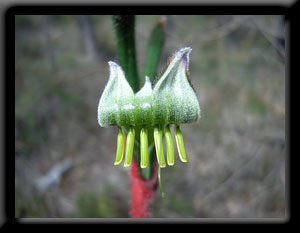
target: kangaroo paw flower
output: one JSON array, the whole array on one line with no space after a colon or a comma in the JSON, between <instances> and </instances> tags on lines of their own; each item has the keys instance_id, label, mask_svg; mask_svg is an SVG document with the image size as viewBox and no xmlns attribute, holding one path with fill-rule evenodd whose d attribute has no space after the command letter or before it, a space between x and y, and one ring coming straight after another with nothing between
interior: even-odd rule
<instances>
[{"instance_id":1,"label":"kangaroo paw flower","mask_svg":"<svg viewBox=\"0 0 300 233\"><path fill-rule=\"evenodd\" d=\"M100 98L98 106L98 122L101 127L107 127L117 125L119 128L117 139L117 148L115 161L114 165L119 165L122 161L124 152L125 134L123 128L128 129L125 152L124 166L130 166L132 160L134 143L135 137L135 133L140 136L140 167L145 169L148 165L148 129L154 127L154 143L156 151L157 159L160 168L166 167L166 162L164 156L163 139L163 130L166 142L167 164L170 166L174 165L174 145L170 128L171 123L175 125L175 138L179 157L182 162L187 162L187 158L182 134L179 125L185 123L197 122L200 118L200 106L196 95L189 79L189 55L192 49L186 46L174 54L169 61L168 65L157 81L153 88L149 78L146 75L144 86L135 94L126 79L122 68L117 64L113 62L109 61L110 72L110 76L107 84ZM138 129L141 131L134 132Z\"/></svg>"}]
</instances>

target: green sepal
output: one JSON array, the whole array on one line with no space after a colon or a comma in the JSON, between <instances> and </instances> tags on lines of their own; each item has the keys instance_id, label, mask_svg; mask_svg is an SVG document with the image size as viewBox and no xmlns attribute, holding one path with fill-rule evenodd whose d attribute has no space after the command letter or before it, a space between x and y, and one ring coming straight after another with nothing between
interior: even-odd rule
<instances>
[{"instance_id":1,"label":"green sepal","mask_svg":"<svg viewBox=\"0 0 300 233\"><path fill-rule=\"evenodd\" d=\"M127 125L132 125L135 121L133 112L134 108L135 108L133 104L134 100L134 94L132 89L126 79L123 71L121 67L117 64L112 61L108 62L110 69L110 76L107 84L105 88L99 101L98 110L98 122L100 126L105 127L116 125L123 126L125 121Z\"/></svg>"},{"instance_id":2,"label":"green sepal","mask_svg":"<svg viewBox=\"0 0 300 233\"><path fill-rule=\"evenodd\" d=\"M186 47L177 52L171 59L169 64L165 71L157 82L153 90L149 78L147 77L143 88L135 94L126 79L122 68L113 62L109 62L110 68L110 77L107 85L100 99L98 107L98 121L101 126L105 127L113 125L126 126L157 125L176 124L196 122L200 117L200 106L196 95L189 81L188 74L189 54L192 48Z\"/></svg>"},{"instance_id":3,"label":"green sepal","mask_svg":"<svg viewBox=\"0 0 300 233\"><path fill-rule=\"evenodd\" d=\"M186 47L177 52L171 59L170 63L154 87L153 92L153 97L154 121L159 122L159 124L172 124L189 123L198 121L200 117L200 106L196 95L189 81L188 75L189 55L191 51L191 47Z\"/></svg>"}]
</instances>

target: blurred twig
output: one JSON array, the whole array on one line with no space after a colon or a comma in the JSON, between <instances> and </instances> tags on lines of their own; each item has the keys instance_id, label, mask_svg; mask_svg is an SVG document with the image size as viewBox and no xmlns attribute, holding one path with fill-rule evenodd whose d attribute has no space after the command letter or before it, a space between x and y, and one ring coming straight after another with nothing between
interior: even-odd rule
<instances>
[{"instance_id":1,"label":"blurred twig","mask_svg":"<svg viewBox=\"0 0 300 233\"><path fill-rule=\"evenodd\" d=\"M211 29L205 31L199 32L200 37L197 37L197 43L201 43L208 42L220 39L228 35L239 28L242 24L246 22L251 16L234 16L230 21L226 23L221 26ZM172 37L173 35L169 32L167 30L168 37L170 36Z\"/></svg>"},{"instance_id":2,"label":"blurred twig","mask_svg":"<svg viewBox=\"0 0 300 233\"><path fill-rule=\"evenodd\" d=\"M282 33L280 34L270 30L271 29L268 29L261 23L253 17L251 17L252 22L254 23L256 27L262 34L271 44L273 47L278 53L280 57L282 62L284 63L285 59L285 43L284 32L285 22L282 23Z\"/></svg>"},{"instance_id":3,"label":"blurred twig","mask_svg":"<svg viewBox=\"0 0 300 233\"><path fill-rule=\"evenodd\" d=\"M36 181L35 186L38 192L43 193L50 187L55 184L57 184L60 182L62 175L70 169L72 165L72 160L68 159L64 160L64 161L57 164L50 169L45 175L41 177Z\"/></svg>"},{"instance_id":4,"label":"blurred twig","mask_svg":"<svg viewBox=\"0 0 300 233\"><path fill-rule=\"evenodd\" d=\"M204 42L216 40L222 38L226 36L237 29L247 20L252 16L234 16L232 20L225 24L219 27L217 27L208 31L205 32L203 37L199 39L199 42Z\"/></svg>"}]
</instances>

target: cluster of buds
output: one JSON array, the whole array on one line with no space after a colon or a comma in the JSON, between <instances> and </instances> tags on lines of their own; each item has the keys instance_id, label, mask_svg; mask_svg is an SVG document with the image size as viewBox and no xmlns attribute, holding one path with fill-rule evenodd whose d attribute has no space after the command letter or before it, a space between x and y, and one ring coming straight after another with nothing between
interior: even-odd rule
<instances>
[{"instance_id":1,"label":"cluster of buds","mask_svg":"<svg viewBox=\"0 0 300 233\"><path fill-rule=\"evenodd\" d=\"M122 162L125 150L124 166L130 166L132 160L135 138L135 134L139 132L140 140L140 167L144 168L148 166L148 133L153 132L155 146L158 164L161 168L166 167L163 144L163 132L165 137L167 157L167 164L171 166L174 165L174 145L170 128L171 123L175 125L174 131L179 157L182 162L187 162L187 158L182 133L180 129L180 124L195 122L200 119L200 106L196 95L191 85L188 72L190 47L186 47L175 53L171 58L166 68L155 84L153 89L149 78L146 75L144 86L135 94L126 79L122 68L117 64L113 62L108 62L110 67L110 77L100 99L98 107L98 122L100 126L105 127L116 125L118 126L117 147L115 165L119 165ZM127 131L126 146L125 145L125 131Z\"/></svg>"}]
</instances>

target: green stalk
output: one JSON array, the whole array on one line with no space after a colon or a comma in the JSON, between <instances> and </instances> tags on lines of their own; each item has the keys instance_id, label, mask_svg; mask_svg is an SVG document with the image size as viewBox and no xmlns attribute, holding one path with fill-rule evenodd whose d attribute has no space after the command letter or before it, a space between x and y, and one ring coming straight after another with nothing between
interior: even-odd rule
<instances>
[{"instance_id":1,"label":"green stalk","mask_svg":"<svg viewBox=\"0 0 300 233\"><path fill-rule=\"evenodd\" d=\"M153 83L155 79L157 72L162 50L164 43L165 33L164 26L165 28L165 23L163 19L158 21L158 22L151 31L148 43L148 47L144 69L144 74L142 78L143 83L145 79L145 75L149 77L151 82ZM149 147L148 151L149 157L148 166L145 168L140 168L140 174L143 179L150 179L152 175L153 167L153 163L155 159L155 148L153 144L154 140L154 127L148 127L148 141Z\"/></svg>"},{"instance_id":2,"label":"green stalk","mask_svg":"<svg viewBox=\"0 0 300 233\"><path fill-rule=\"evenodd\" d=\"M126 78L128 82L132 88L135 93L139 90L139 81L137 65L135 43L135 15L113 15L113 21L115 33L117 41L117 54L119 63L123 70ZM138 145L133 148L134 159L139 163L140 159L140 148L139 150L140 142L139 137L140 131L140 127L135 127L136 136L135 141ZM141 177L144 179L143 174L140 172ZM129 130L127 126L126 128L129 133ZM126 155L125 158L126 161Z\"/></svg>"},{"instance_id":3,"label":"green stalk","mask_svg":"<svg viewBox=\"0 0 300 233\"><path fill-rule=\"evenodd\" d=\"M151 32L150 37L148 44L147 56L146 58L144 72L144 77L148 76L153 84L154 81L157 73L157 70L160 58L164 43L165 35L165 31L164 29L165 25L165 21L162 19L158 21L158 22Z\"/></svg>"},{"instance_id":4,"label":"green stalk","mask_svg":"<svg viewBox=\"0 0 300 233\"><path fill-rule=\"evenodd\" d=\"M125 73L125 76L134 92L138 92L140 85L140 81L138 75L135 42L135 16L131 15L114 15L113 20L114 28L117 40L117 54L119 63ZM146 75L148 76L153 84L156 74L165 35L164 30L164 21L160 20L152 30L148 44L147 54L144 71L144 76L142 77L143 83ZM139 167L140 177L145 180L152 178L153 164L155 157L155 149L153 144L154 140L153 133L154 129L152 126L148 127L148 146L149 144L148 153L149 157L148 162L148 166L144 168ZM141 127L134 127L136 136L135 140L136 142L133 151L134 158L139 165L141 161L140 150L140 133ZM145 153L145 148L142 149ZM128 127L126 127L126 128L128 132Z\"/></svg>"},{"instance_id":5,"label":"green stalk","mask_svg":"<svg viewBox=\"0 0 300 233\"><path fill-rule=\"evenodd\" d=\"M128 81L134 92L137 92L139 88L139 81L138 74L136 57L135 40L135 15L114 15L113 20L115 32L117 39L117 51L119 63L123 70Z\"/></svg>"}]
</instances>

